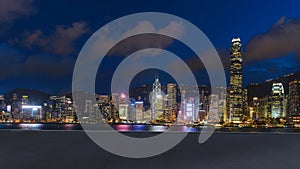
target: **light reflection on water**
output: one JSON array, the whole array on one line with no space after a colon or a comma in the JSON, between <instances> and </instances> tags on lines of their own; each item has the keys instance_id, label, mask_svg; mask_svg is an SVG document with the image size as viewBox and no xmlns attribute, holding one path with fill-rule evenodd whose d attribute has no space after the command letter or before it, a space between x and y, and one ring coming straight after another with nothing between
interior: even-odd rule
<instances>
[{"instance_id":1,"label":"light reflection on water","mask_svg":"<svg viewBox=\"0 0 300 169\"><path fill-rule=\"evenodd\" d=\"M148 126L144 125L134 125L134 127L133 125L131 130L138 131L144 131L148 129Z\"/></svg>"},{"instance_id":2,"label":"light reflection on water","mask_svg":"<svg viewBox=\"0 0 300 169\"><path fill-rule=\"evenodd\" d=\"M171 128L169 126L157 125L127 124L117 124L115 125L111 125L113 129L117 131L124 132L158 132L158 133L166 131L184 132L195 133L199 133L203 127L203 126L194 127L190 127L182 125L178 125ZM80 124L63 124L59 123L39 124L30 124L26 123L18 124L12 124L0 123L0 130L6 129L7 130L15 129L20 130L82 130L82 128ZM216 132L230 132L253 133L275 133L280 134L289 133L300 134L300 129L294 128L219 128L221 129L216 129ZM100 124L100 127L98 126L97 130L101 131L101 130L105 131L109 130L113 130L111 128L107 128L107 126L102 128ZM93 128L93 124L92 127L90 128Z\"/></svg>"},{"instance_id":3,"label":"light reflection on water","mask_svg":"<svg viewBox=\"0 0 300 169\"><path fill-rule=\"evenodd\" d=\"M126 132L130 131L131 129L129 125L121 125L123 124L115 126L115 128L117 131Z\"/></svg>"},{"instance_id":4,"label":"light reflection on water","mask_svg":"<svg viewBox=\"0 0 300 169\"><path fill-rule=\"evenodd\" d=\"M162 132L167 130L169 128L166 126L151 126L150 131L158 132Z\"/></svg>"},{"instance_id":5,"label":"light reflection on water","mask_svg":"<svg viewBox=\"0 0 300 169\"><path fill-rule=\"evenodd\" d=\"M21 123L23 124L0 124L0 130L3 129L10 129L29 130L82 130L81 124L37 124ZM171 128L169 126L157 125L145 125L139 124L135 125L131 124L130 125L126 124L118 124L114 125L111 125L112 128L118 131L123 132L162 132L166 131ZM186 132L198 132L202 129L196 127L192 128L193 127L181 126L173 126L171 131ZM107 130L108 128L106 127L102 130ZM102 129L100 124L100 130Z\"/></svg>"},{"instance_id":6,"label":"light reflection on water","mask_svg":"<svg viewBox=\"0 0 300 169\"><path fill-rule=\"evenodd\" d=\"M22 130L41 130L41 128L43 124L19 124L19 126L20 126Z\"/></svg>"}]
</instances>

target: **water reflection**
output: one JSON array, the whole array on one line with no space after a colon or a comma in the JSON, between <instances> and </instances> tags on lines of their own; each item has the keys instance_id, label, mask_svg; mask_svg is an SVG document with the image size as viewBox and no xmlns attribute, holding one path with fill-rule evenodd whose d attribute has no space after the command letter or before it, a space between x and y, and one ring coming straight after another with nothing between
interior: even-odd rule
<instances>
[{"instance_id":1,"label":"water reflection","mask_svg":"<svg viewBox=\"0 0 300 169\"><path fill-rule=\"evenodd\" d=\"M133 125L132 128L133 131L138 131L136 132L148 130L148 126L146 125Z\"/></svg>"},{"instance_id":2,"label":"water reflection","mask_svg":"<svg viewBox=\"0 0 300 169\"><path fill-rule=\"evenodd\" d=\"M167 130L169 128L166 126L151 126L150 131L157 132L162 132Z\"/></svg>"},{"instance_id":3,"label":"water reflection","mask_svg":"<svg viewBox=\"0 0 300 169\"><path fill-rule=\"evenodd\" d=\"M44 124L20 124L19 123L20 129L25 130L41 130L43 125Z\"/></svg>"},{"instance_id":4,"label":"water reflection","mask_svg":"<svg viewBox=\"0 0 300 169\"><path fill-rule=\"evenodd\" d=\"M170 127L171 126L153 125L142 125L140 124L136 125L128 124L118 124L116 125L111 125L112 128L107 128L107 126L95 125L91 125L91 128L95 130L103 131L114 130L122 132L156 132L158 133L168 131L176 132L180 132L199 133L204 126L191 127L182 125L178 125ZM22 124L0 124L0 130L4 129L9 130L13 129L24 130L83 130L80 124L63 124L59 123L49 124L32 124L24 123ZM232 132L255 133L274 133L278 134L291 133L300 134L300 129L294 128L220 128L215 130L218 132Z\"/></svg>"},{"instance_id":5,"label":"water reflection","mask_svg":"<svg viewBox=\"0 0 300 169\"><path fill-rule=\"evenodd\" d=\"M118 131L124 132L128 131L126 132L130 131L131 131L131 126L129 125L118 125L113 128L116 129Z\"/></svg>"}]
</instances>

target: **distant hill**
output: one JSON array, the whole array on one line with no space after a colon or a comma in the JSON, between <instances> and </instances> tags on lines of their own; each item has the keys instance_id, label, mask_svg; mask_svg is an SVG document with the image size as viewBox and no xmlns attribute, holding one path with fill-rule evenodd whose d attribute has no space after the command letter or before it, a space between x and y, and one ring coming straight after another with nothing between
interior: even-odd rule
<instances>
[{"instance_id":1,"label":"distant hill","mask_svg":"<svg viewBox=\"0 0 300 169\"><path fill-rule=\"evenodd\" d=\"M288 94L289 90L289 82L295 80L300 80L300 71L280 77L266 81L261 83L251 84L245 87L248 89L248 99L249 103L252 103L252 98L255 97L263 97L267 95L271 94L272 84L276 82L281 82L283 85L285 94Z\"/></svg>"},{"instance_id":2,"label":"distant hill","mask_svg":"<svg viewBox=\"0 0 300 169\"><path fill-rule=\"evenodd\" d=\"M264 97L267 95L271 94L271 92L272 84L276 82L280 82L283 84L285 93L287 94L289 92L288 87L289 89L289 82L295 80L300 80L300 71L297 71L297 72L280 77L274 79L263 81L265 82L259 83L251 84L245 87L248 91L248 102L252 104L252 98L255 97ZM16 93L18 97L18 99L22 99L22 95L26 95L29 96L29 103L33 104L37 104L41 105L43 103L48 101L51 94L47 93L37 90L31 89L17 88L10 91L3 96L5 96L5 100L10 104L14 93ZM144 98L148 99L148 95L152 90L152 84L148 84L130 90L130 96L136 98L139 96L141 96L143 100ZM67 97L71 97L73 93L66 93ZM166 91L166 87L162 85L162 89L165 93ZM177 96L180 96L180 93L178 93ZM208 89L204 89L208 91L210 90ZM203 88L199 87L201 91L201 89Z\"/></svg>"},{"instance_id":3,"label":"distant hill","mask_svg":"<svg viewBox=\"0 0 300 169\"><path fill-rule=\"evenodd\" d=\"M5 100L10 104L14 93L16 93L19 101L22 97L22 95L26 95L28 96L28 100L30 104L36 104L41 105L43 103L48 101L51 94L46 93L41 91L32 89L17 88L10 91L3 96L5 96Z\"/></svg>"}]
</instances>

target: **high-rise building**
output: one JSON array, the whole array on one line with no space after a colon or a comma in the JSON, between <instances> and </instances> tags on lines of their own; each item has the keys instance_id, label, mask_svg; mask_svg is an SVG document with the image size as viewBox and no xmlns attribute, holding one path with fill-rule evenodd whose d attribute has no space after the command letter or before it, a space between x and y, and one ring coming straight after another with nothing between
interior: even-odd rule
<instances>
[{"instance_id":1,"label":"high-rise building","mask_svg":"<svg viewBox=\"0 0 300 169\"><path fill-rule=\"evenodd\" d=\"M177 106L176 98L177 96L177 85L173 83L171 83L167 85L167 89L166 102L167 104L165 108L166 108L165 115L165 121L172 121L175 115L175 119L176 118Z\"/></svg>"},{"instance_id":2,"label":"high-rise building","mask_svg":"<svg viewBox=\"0 0 300 169\"><path fill-rule=\"evenodd\" d=\"M230 52L231 56L230 61L230 83L229 104L229 121L234 122L239 122L244 119L243 118L243 99L242 78L242 44L240 38L233 38L231 43Z\"/></svg>"},{"instance_id":3,"label":"high-rise building","mask_svg":"<svg viewBox=\"0 0 300 169\"><path fill-rule=\"evenodd\" d=\"M209 114L207 118L208 122L212 122L217 123L215 122L220 122L220 118L222 115L219 110L219 95L215 94L211 94L210 96L209 94Z\"/></svg>"},{"instance_id":4,"label":"high-rise building","mask_svg":"<svg viewBox=\"0 0 300 169\"><path fill-rule=\"evenodd\" d=\"M136 122L136 116L135 105L136 101L135 98L129 98L128 107L128 120L132 122Z\"/></svg>"},{"instance_id":5,"label":"high-rise building","mask_svg":"<svg viewBox=\"0 0 300 169\"><path fill-rule=\"evenodd\" d=\"M276 118L285 117L284 98L284 91L283 84L281 83L273 83L272 87L271 98L271 116L272 118Z\"/></svg>"},{"instance_id":6,"label":"high-rise building","mask_svg":"<svg viewBox=\"0 0 300 169\"><path fill-rule=\"evenodd\" d=\"M109 103L109 99L110 100L108 95L96 95L96 99L98 104L104 104Z\"/></svg>"},{"instance_id":7,"label":"high-rise building","mask_svg":"<svg viewBox=\"0 0 300 169\"><path fill-rule=\"evenodd\" d=\"M196 107L197 107L195 103L195 98L191 98L193 97L186 99L184 103L185 103L184 106L183 112L184 114L184 121L187 123L192 123L196 121L197 121L198 117L198 112Z\"/></svg>"},{"instance_id":8,"label":"high-rise building","mask_svg":"<svg viewBox=\"0 0 300 169\"><path fill-rule=\"evenodd\" d=\"M4 95L0 95L0 111L3 112L1 111L6 111L6 106L5 99Z\"/></svg>"},{"instance_id":9,"label":"high-rise building","mask_svg":"<svg viewBox=\"0 0 300 169\"><path fill-rule=\"evenodd\" d=\"M289 82L289 86L288 103L288 116L299 116L300 114L300 80L296 80Z\"/></svg>"},{"instance_id":10,"label":"high-rise building","mask_svg":"<svg viewBox=\"0 0 300 169\"><path fill-rule=\"evenodd\" d=\"M164 116L163 112L164 106L164 98L163 93L161 89L161 83L160 83L158 78L156 78L153 84L152 96L151 109L151 120L161 120Z\"/></svg>"},{"instance_id":11,"label":"high-rise building","mask_svg":"<svg viewBox=\"0 0 300 169\"><path fill-rule=\"evenodd\" d=\"M218 105L219 104L218 108L219 114L220 123L221 122L225 122L227 119L227 111L226 113L227 106L226 108L227 104L227 88L223 87L221 87L217 88L220 90L219 101Z\"/></svg>"},{"instance_id":12,"label":"high-rise building","mask_svg":"<svg viewBox=\"0 0 300 169\"><path fill-rule=\"evenodd\" d=\"M7 111L7 107L5 106L7 106L5 102L5 98L4 95L0 95L0 119L3 120L7 117L8 113L6 113Z\"/></svg>"},{"instance_id":13,"label":"high-rise building","mask_svg":"<svg viewBox=\"0 0 300 169\"><path fill-rule=\"evenodd\" d=\"M74 112L74 108L71 100L72 99L65 96L50 96L48 103L47 102L45 108L44 106L46 120L47 119L50 120L50 119L55 120L56 119L64 118L67 116L71 116L75 115ZM90 112L88 107L85 106L83 110L86 113ZM89 103L85 102L86 105ZM90 102L89 100L88 102ZM91 102L90 104L92 104Z\"/></svg>"},{"instance_id":14,"label":"high-rise building","mask_svg":"<svg viewBox=\"0 0 300 169\"><path fill-rule=\"evenodd\" d=\"M144 122L143 106L143 101L136 101L135 104L136 119L136 121L139 123Z\"/></svg>"},{"instance_id":15,"label":"high-rise building","mask_svg":"<svg viewBox=\"0 0 300 169\"><path fill-rule=\"evenodd\" d=\"M205 112L207 111L209 106L208 100L209 92L210 94L209 87L205 85L200 85L202 86L199 86L200 91L199 96L200 94L199 98L200 96L199 101L199 109L201 112Z\"/></svg>"},{"instance_id":16,"label":"high-rise building","mask_svg":"<svg viewBox=\"0 0 300 169\"><path fill-rule=\"evenodd\" d=\"M119 93L112 93L111 96L110 108L109 107L110 111L109 109L108 119L112 119L116 121L117 120L119 119L119 110L118 112L119 104Z\"/></svg>"},{"instance_id":17,"label":"high-rise building","mask_svg":"<svg viewBox=\"0 0 300 169\"><path fill-rule=\"evenodd\" d=\"M22 102L21 100L22 104L23 105L29 104L28 103L28 96L27 95L23 95L22 98Z\"/></svg>"},{"instance_id":18,"label":"high-rise building","mask_svg":"<svg viewBox=\"0 0 300 169\"><path fill-rule=\"evenodd\" d=\"M268 95L267 96L259 98L258 99L258 110L256 110L260 113L258 115L260 119L269 119L271 116L271 97L272 96Z\"/></svg>"},{"instance_id":19,"label":"high-rise building","mask_svg":"<svg viewBox=\"0 0 300 169\"><path fill-rule=\"evenodd\" d=\"M176 107L176 92L177 94L176 84L170 83L172 84L168 84L167 87L167 97L169 111L170 110L174 108L175 105Z\"/></svg>"},{"instance_id":20,"label":"high-rise building","mask_svg":"<svg viewBox=\"0 0 300 169\"><path fill-rule=\"evenodd\" d=\"M20 103L18 97L16 93L13 93L13 95L11 105L11 114L13 119L16 120L20 120L21 103L21 101Z\"/></svg>"},{"instance_id":21,"label":"high-rise building","mask_svg":"<svg viewBox=\"0 0 300 169\"><path fill-rule=\"evenodd\" d=\"M243 91L242 99L242 103L243 113L244 117L249 117L249 112L248 97L248 89L244 88Z\"/></svg>"},{"instance_id":22,"label":"high-rise building","mask_svg":"<svg viewBox=\"0 0 300 169\"><path fill-rule=\"evenodd\" d=\"M41 120L42 118L42 107L38 105L22 105L21 117L20 118L24 121L29 122L27 121Z\"/></svg>"},{"instance_id":23,"label":"high-rise building","mask_svg":"<svg viewBox=\"0 0 300 169\"><path fill-rule=\"evenodd\" d=\"M18 100L17 93L13 93L12 101L13 100L14 101Z\"/></svg>"},{"instance_id":24,"label":"high-rise building","mask_svg":"<svg viewBox=\"0 0 300 169\"><path fill-rule=\"evenodd\" d=\"M119 112L119 118L122 120L128 120L128 109L129 107L128 100L127 96L123 93L122 92L119 98L118 96L119 100L118 102L119 104L118 110Z\"/></svg>"},{"instance_id":25,"label":"high-rise building","mask_svg":"<svg viewBox=\"0 0 300 169\"><path fill-rule=\"evenodd\" d=\"M92 100L85 100L85 111L84 112L89 115L91 114L93 105Z\"/></svg>"},{"instance_id":26,"label":"high-rise building","mask_svg":"<svg viewBox=\"0 0 300 169\"><path fill-rule=\"evenodd\" d=\"M112 103L115 107L119 107L119 93L112 93L111 98L112 96L111 101L112 99Z\"/></svg>"},{"instance_id":27,"label":"high-rise building","mask_svg":"<svg viewBox=\"0 0 300 169\"><path fill-rule=\"evenodd\" d=\"M252 109L253 109L249 116L252 120L256 120L260 118L259 105L259 98L257 97L253 97L252 102L253 104Z\"/></svg>"}]
</instances>

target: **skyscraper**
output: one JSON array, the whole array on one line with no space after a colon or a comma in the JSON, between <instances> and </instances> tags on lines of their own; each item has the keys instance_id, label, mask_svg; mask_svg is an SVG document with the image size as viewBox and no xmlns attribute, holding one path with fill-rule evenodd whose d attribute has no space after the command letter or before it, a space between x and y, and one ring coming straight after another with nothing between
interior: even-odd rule
<instances>
[{"instance_id":1,"label":"skyscraper","mask_svg":"<svg viewBox=\"0 0 300 169\"><path fill-rule=\"evenodd\" d=\"M273 83L272 87L271 100L271 117L274 118L285 117L285 114L284 109L285 111L284 104L284 91L283 84L281 83Z\"/></svg>"},{"instance_id":2,"label":"skyscraper","mask_svg":"<svg viewBox=\"0 0 300 169\"><path fill-rule=\"evenodd\" d=\"M219 111L219 95L215 94L211 94L210 96L209 94L209 107L210 105L209 109L209 113L208 122L220 122L220 119L221 115Z\"/></svg>"},{"instance_id":3,"label":"skyscraper","mask_svg":"<svg viewBox=\"0 0 300 169\"><path fill-rule=\"evenodd\" d=\"M289 83L289 91L288 100L289 98L288 105L288 115L291 116L299 116L300 114L300 80L295 80L290 82Z\"/></svg>"},{"instance_id":4,"label":"skyscraper","mask_svg":"<svg viewBox=\"0 0 300 169\"><path fill-rule=\"evenodd\" d=\"M0 111L3 112L1 111L6 111L6 106L5 99L4 95L0 95Z\"/></svg>"},{"instance_id":5,"label":"skyscraper","mask_svg":"<svg viewBox=\"0 0 300 169\"><path fill-rule=\"evenodd\" d=\"M259 98L257 97L253 97L252 101L253 100L252 104L253 104L252 110L253 109L250 115L249 116L253 121L253 119L257 119L261 118L259 110Z\"/></svg>"},{"instance_id":6,"label":"skyscraper","mask_svg":"<svg viewBox=\"0 0 300 169\"><path fill-rule=\"evenodd\" d=\"M152 96L151 101L152 99L151 106L151 111L152 109L151 116L151 120L161 120L163 117L163 96L164 98L163 93L161 89L161 83L160 83L158 78L156 78L153 84Z\"/></svg>"},{"instance_id":7,"label":"skyscraper","mask_svg":"<svg viewBox=\"0 0 300 169\"><path fill-rule=\"evenodd\" d=\"M22 105L24 105L28 104L28 96L27 95L23 95L22 98L21 103L22 101Z\"/></svg>"},{"instance_id":8,"label":"skyscraper","mask_svg":"<svg viewBox=\"0 0 300 169\"><path fill-rule=\"evenodd\" d=\"M243 99L242 78L242 46L240 38L233 38L231 43L230 52L231 56L230 61L230 83L229 104L229 121L232 122L240 122L243 118Z\"/></svg>"},{"instance_id":9,"label":"skyscraper","mask_svg":"<svg viewBox=\"0 0 300 169\"><path fill-rule=\"evenodd\" d=\"M243 114L245 117L249 117L249 112L248 97L248 89L244 88L243 90L242 101Z\"/></svg>"},{"instance_id":10,"label":"skyscraper","mask_svg":"<svg viewBox=\"0 0 300 169\"><path fill-rule=\"evenodd\" d=\"M168 96L167 94L168 107L169 109L173 109L176 104L176 92L177 94L176 84L171 83L167 85L167 92Z\"/></svg>"},{"instance_id":11,"label":"skyscraper","mask_svg":"<svg viewBox=\"0 0 300 169\"><path fill-rule=\"evenodd\" d=\"M195 107L195 99L193 98L190 98L186 99L184 107L184 121L187 123L193 123L194 121L194 119L193 119L195 112L196 114Z\"/></svg>"},{"instance_id":12,"label":"skyscraper","mask_svg":"<svg viewBox=\"0 0 300 169\"><path fill-rule=\"evenodd\" d=\"M128 99L126 95L123 93L122 92L119 98L118 96L119 100L118 102L119 104L118 110L119 112L119 118L122 120L128 120L128 106L129 106L128 102L127 98Z\"/></svg>"},{"instance_id":13,"label":"skyscraper","mask_svg":"<svg viewBox=\"0 0 300 169\"><path fill-rule=\"evenodd\" d=\"M177 88L176 84L173 83L169 83L167 86L167 111L165 111L165 120L170 121L172 120L173 114L174 116L177 109L177 104L176 100L177 92Z\"/></svg>"},{"instance_id":14,"label":"skyscraper","mask_svg":"<svg viewBox=\"0 0 300 169\"><path fill-rule=\"evenodd\" d=\"M136 119L136 121L139 123L144 122L143 106L143 101L136 101L135 104Z\"/></svg>"}]
</instances>

